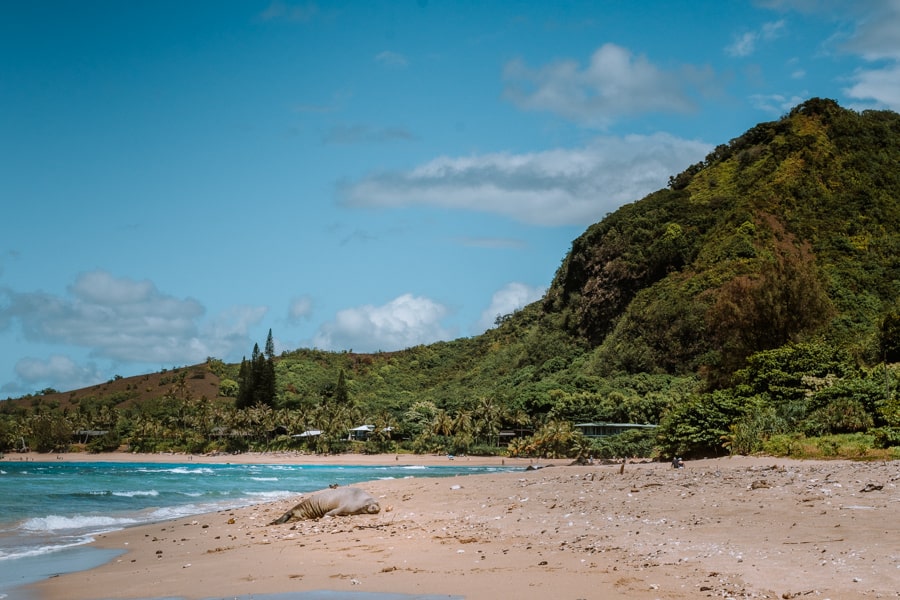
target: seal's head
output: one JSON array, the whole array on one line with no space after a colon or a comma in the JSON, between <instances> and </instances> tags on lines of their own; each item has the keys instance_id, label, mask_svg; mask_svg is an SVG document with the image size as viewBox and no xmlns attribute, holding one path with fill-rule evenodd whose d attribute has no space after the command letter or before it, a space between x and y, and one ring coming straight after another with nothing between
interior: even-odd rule
<instances>
[{"instance_id":1,"label":"seal's head","mask_svg":"<svg viewBox=\"0 0 900 600\"><path fill-rule=\"evenodd\" d=\"M366 506L366 512L370 514L376 514L380 512L380 506L378 502L373 501Z\"/></svg>"}]
</instances>

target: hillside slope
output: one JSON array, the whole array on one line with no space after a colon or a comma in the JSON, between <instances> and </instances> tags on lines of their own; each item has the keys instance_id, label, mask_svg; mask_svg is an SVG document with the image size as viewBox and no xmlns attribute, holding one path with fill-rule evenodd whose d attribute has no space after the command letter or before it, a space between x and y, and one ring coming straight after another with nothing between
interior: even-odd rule
<instances>
[{"instance_id":1,"label":"hillside slope","mask_svg":"<svg viewBox=\"0 0 900 600\"><path fill-rule=\"evenodd\" d=\"M818 337L852 350L861 360L878 361L879 326L900 295L900 117L896 113L869 111L859 114L842 108L830 100L813 99L799 106L779 121L761 124L711 153L703 162L670 179L670 187L620 209L593 226L574 242L543 301L544 312L559 315L566 330L595 347L595 364L602 373L631 372L706 373L716 382L723 382L751 353Z\"/></svg>"}]
</instances>

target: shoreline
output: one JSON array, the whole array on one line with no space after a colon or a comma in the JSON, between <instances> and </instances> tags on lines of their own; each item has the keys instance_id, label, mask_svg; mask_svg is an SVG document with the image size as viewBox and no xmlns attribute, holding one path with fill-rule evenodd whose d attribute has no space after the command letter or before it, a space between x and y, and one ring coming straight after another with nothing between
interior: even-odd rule
<instances>
[{"instance_id":1,"label":"shoreline","mask_svg":"<svg viewBox=\"0 0 900 600\"><path fill-rule=\"evenodd\" d=\"M180 453L137 453L123 452L101 453L15 453L0 456L0 470L4 464L22 466L37 465L83 464L99 466L133 464L177 466L183 467L238 466L285 466L339 468L344 467L363 468L446 468L450 469L492 467L503 469L523 469L535 461L491 457L481 457L398 454L365 455L361 454L318 455L287 451L289 452L257 452L207 455ZM23 557L13 578L0 578L0 599L13 600L23 594L29 599L34 596L27 591L29 586L66 574L97 568L115 557L125 553L126 549L105 549L94 534L93 541L67 547L49 554ZM198 518L216 510L208 507L191 515L129 525L107 532L102 535L138 527L164 523L181 518ZM259 500L245 506L255 506L272 500ZM550 463L567 461L545 461Z\"/></svg>"},{"instance_id":2,"label":"shoreline","mask_svg":"<svg viewBox=\"0 0 900 600\"><path fill-rule=\"evenodd\" d=\"M462 464L474 466L489 466L526 467L530 464L551 465L569 464L572 459L540 459L470 456L425 455L404 453L394 454L349 454L321 455L296 452L249 452L237 454L218 454L214 455L175 453L135 453L125 452L93 453L44 453L28 452L4 455L0 460L0 464L7 462L70 462L113 463L140 462L170 464L254 464L277 465L284 464L307 465L345 465L368 466L417 465L429 466Z\"/></svg>"},{"instance_id":3,"label":"shoreline","mask_svg":"<svg viewBox=\"0 0 900 600\"><path fill-rule=\"evenodd\" d=\"M62 575L28 586L30 596L42 600L244 597L323 590L393 594L444 594L468 599L586 597L647 600L723 596L737 598L897 598L900 587L900 476L896 463L859 463L847 461L803 461L757 457L735 457L689 462L684 470L661 463L567 466L570 461L559 461L550 468L454 477L380 480L359 484L382 502L382 513L273 525L267 524L297 502L295 498L124 529L97 537L93 547L126 552L114 560L94 569ZM448 457L407 456L411 464L428 457L432 464L447 464ZM368 464L396 464L395 456L372 457ZM308 457L308 464L322 464L323 457ZM237 455L257 463L264 457ZM125 454L129 462L147 457ZM297 461L299 456L267 458ZM358 459L344 455L330 460Z\"/></svg>"}]
</instances>

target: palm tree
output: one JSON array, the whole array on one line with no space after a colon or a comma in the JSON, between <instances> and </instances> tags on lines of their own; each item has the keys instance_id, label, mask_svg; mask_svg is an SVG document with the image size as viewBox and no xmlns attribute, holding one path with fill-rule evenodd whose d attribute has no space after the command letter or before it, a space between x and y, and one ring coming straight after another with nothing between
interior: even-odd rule
<instances>
[{"instance_id":1,"label":"palm tree","mask_svg":"<svg viewBox=\"0 0 900 600\"><path fill-rule=\"evenodd\" d=\"M500 408L491 397L481 397L476 410L477 417L476 422L476 430L479 436L484 436L485 440L488 445L495 445L495 440L499 432L502 421Z\"/></svg>"},{"instance_id":2,"label":"palm tree","mask_svg":"<svg viewBox=\"0 0 900 600\"><path fill-rule=\"evenodd\" d=\"M389 411L383 409L375 419L375 429L370 438L369 443L373 444L374 451L384 452L393 446L391 440L392 435L392 431L396 429L396 421Z\"/></svg>"},{"instance_id":3,"label":"palm tree","mask_svg":"<svg viewBox=\"0 0 900 600\"><path fill-rule=\"evenodd\" d=\"M460 410L453 421L452 425L452 429L454 433L453 443L457 450L467 451L474 441L473 437L474 425L470 411Z\"/></svg>"},{"instance_id":4,"label":"palm tree","mask_svg":"<svg viewBox=\"0 0 900 600\"><path fill-rule=\"evenodd\" d=\"M550 458L560 458L568 456L571 450L573 442L576 436L572 423L567 421L552 420L547 423L535 434L534 438L537 452L541 455Z\"/></svg>"},{"instance_id":5,"label":"palm tree","mask_svg":"<svg viewBox=\"0 0 900 600\"><path fill-rule=\"evenodd\" d=\"M517 457L528 456L531 450L530 446L532 442L531 438L523 438L514 438L507 447L507 452L510 457Z\"/></svg>"},{"instance_id":6,"label":"palm tree","mask_svg":"<svg viewBox=\"0 0 900 600\"><path fill-rule=\"evenodd\" d=\"M506 415L506 421L514 426L517 435L521 434L523 430L531 426L532 419L528 413L520 408L513 411L509 411Z\"/></svg>"},{"instance_id":7,"label":"palm tree","mask_svg":"<svg viewBox=\"0 0 900 600\"><path fill-rule=\"evenodd\" d=\"M432 424L432 433L440 436L449 437L453 431L453 421L445 409L440 409L435 415Z\"/></svg>"}]
</instances>

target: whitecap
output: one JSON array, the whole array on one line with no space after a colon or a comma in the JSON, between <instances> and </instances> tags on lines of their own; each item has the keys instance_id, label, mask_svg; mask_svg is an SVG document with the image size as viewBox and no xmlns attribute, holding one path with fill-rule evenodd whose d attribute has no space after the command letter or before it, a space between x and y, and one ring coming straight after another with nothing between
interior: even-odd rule
<instances>
[{"instance_id":1,"label":"whitecap","mask_svg":"<svg viewBox=\"0 0 900 600\"><path fill-rule=\"evenodd\" d=\"M175 468L162 470L165 472L180 474L210 474L214 473L213 469L207 468L201 468L177 467Z\"/></svg>"},{"instance_id":2,"label":"whitecap","mask_svg":"<svg viewBox=\"0 0 900 600\"><path fill-rule=\"evenodd\" d=\"M127 497L140 497L145 496L154 497L159 495L159 492L155 490L137 490L135 491L128 491L112 492L112 496Z\"/></svg>"},{"instance_id":3,"label":"whitecap","mask_svg":"<svg viewBox=\"0 0 900 600\"><path fill-rule=\"evenodd\" d=\"M251 477L250 479L254 481L261 481L259 482L268 481L276 481L280 480L276 477Z\"/></svg>"}]
</instances>

